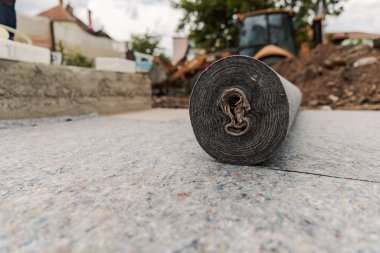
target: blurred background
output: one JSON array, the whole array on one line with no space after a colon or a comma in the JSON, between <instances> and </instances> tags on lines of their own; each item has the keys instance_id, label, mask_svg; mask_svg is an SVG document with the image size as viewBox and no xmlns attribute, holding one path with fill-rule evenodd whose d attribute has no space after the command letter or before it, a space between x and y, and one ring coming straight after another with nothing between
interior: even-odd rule
<instances>
[{"instance_id":1,"label":"blurred background","mask_svg":"<svg viewBox=\"0 0 380 253\"><path fill-rule=\"evenodd\" d=\"M233 55L246 55L263 61L300 88L304 94L303 109L380 109L379 65L380 11L380 2L376 0L211 0L114 0L107 1L95 0L43 0L39 1L19 0L12 7L12 0L1 0L0 5L15 8L18 26L3 21L3 29L7 30L16 42L23 43L51 50L51 65L72 66L124 73L142 73L148 77L151 83L151 99L153 107L178 108L187 108L189 95L201 72L218 59Z\"/></svg>"}]
</instances>

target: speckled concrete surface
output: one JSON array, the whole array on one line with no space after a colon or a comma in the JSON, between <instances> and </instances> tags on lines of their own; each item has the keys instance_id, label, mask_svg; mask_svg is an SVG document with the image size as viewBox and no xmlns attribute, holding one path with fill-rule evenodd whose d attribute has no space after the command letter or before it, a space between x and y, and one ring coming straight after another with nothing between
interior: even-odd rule
<instances>
[{"instance_id":1,"label":"speckled concrete surface","mask_svg":"<svg viewBox=\"0 0 380 253\"><path fill-rule=\"evenodd\" d=\"M0 252L252 252L380 252L380 131L380 112L319 112L307 111L301 112L289 137L280 152L270 161L257 167L243 167L220 164L208 157L196 143L188 120L160 121L153 122L121 117L93 117L80 119L24 123L0 122Z\"/></svg>"}]
</instances>

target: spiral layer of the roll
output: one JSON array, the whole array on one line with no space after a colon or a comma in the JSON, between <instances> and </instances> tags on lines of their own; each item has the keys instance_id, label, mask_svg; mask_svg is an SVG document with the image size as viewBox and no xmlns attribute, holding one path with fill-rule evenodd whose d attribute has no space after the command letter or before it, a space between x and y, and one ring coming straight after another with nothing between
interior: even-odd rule
<instances>
[{"instance_id":1,"label":"spiral layer of the roll","mask_svg":"<svg viewBox=\"0 0 380 253\"><path fill-rule=\"evenodd\" d=\"M232 56L216 62L201 74L194 88L190 100L190 118L195 135L201 147L212 157L219 161L232 164L253 165L267 160L276 150L284 140L294 117L293 110L298 108L301 98L301 94L297 88L277 75L273 70L261 62L250 57L238 56Z\"/></svg>"}]
</instances>

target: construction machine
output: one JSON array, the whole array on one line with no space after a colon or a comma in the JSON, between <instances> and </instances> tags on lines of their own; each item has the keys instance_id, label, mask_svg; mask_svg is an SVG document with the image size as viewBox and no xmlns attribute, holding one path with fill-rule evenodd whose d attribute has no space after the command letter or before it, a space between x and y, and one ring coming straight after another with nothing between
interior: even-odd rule
<instances>
[{"instance_id":1,"label":"construction machine","mask_svg":"<svg viewBox=\"0 0 380 253\"><path fill-rule=\"evenodd\" d=\"M293 10L281 9L265 9L236 15L236 20L239 27L239 39L238 48L207 54L199 55L190 60L187 60L187 54L175 65L168 65L161 62L159 58L156 58L152 72L156 72L161 68L161 75L153 74L152 82L155 93L160 95L165 94L170 90L187 87L190 91L200 73L217 60L232 55L246 55L262 61L269 65L273 65L283 59L296 57L298 54L298 50L295 33L295 29L293 20L294 14ZM323 38L322 27L322 22L325 12L325 0L318 0L316 7L316 11L317 15L314 19L313 26L314 36L313 40L315 44L322 43ZM154 76L160 76L161 78L154 78Z\"/></svg>"},{"instance_id":2,"label":"construction machine","mask_svg":"<svg viewBox=\"0 0 380 253\"><path fill-rule=\"evenodd\" d=\"M238 14L238 23L240 26L239 45L238 54L243 55L250 56L260 60L270 65L272 65L285 58L294 58L298 53L292 17L293 17L293 12L289 10L277 9L269 9L250 12L242 15Z\"/></svg>"}]
</instances>

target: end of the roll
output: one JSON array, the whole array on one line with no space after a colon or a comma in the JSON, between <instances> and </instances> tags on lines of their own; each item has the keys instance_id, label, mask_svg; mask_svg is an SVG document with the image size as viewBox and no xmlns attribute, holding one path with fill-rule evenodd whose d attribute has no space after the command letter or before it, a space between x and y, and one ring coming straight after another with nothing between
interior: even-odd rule
<instances>
[{"instance_id":1,"label":"end of the roll","mask_svg":"<svg viewBox=\"0 0 380 253\"><path fill-rule=\"evenodd\" d=\"M252 58L241 56L231 56L218 61L213 64L202 73L193 89L190 101L190 117L195 136L201 147L211 156L221 162L243 165L253 165L264 161L270 158L285 139L292 119L289 105L294 99L287 89L290 84L281 80L277 73L261 62Z\"/></svg>"},{"instance_id":2,"label":"end of the roll","mask_svg":"<svg viewBox=\"0 0 380 253\"><path fill-rule=\"evenodd\" d=\"M246 117L247 112L251 110L251 107L246 95L241 89L235 88L231 88L225 90L220 97L218 101L218 105L223 112L230 118L230 122L225 126L226 133L232 136L241 136L248 132L250 128L251 124L249 118Z\"/></svg>"}]
</instances>

